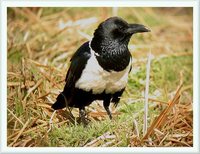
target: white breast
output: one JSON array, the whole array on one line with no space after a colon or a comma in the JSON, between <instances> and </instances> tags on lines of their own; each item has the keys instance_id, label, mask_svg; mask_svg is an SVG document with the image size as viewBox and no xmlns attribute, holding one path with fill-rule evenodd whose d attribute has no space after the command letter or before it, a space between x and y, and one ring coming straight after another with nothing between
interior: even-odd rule
<instances>
[{"instance_id":1,"label":"white breast","mask_svg":"<svg viewBox=\"0 0 200 154\"><path fill-rule=\"evenodd\" d=\"M86 65L86 66L83 71L80 79L76 82L75 87L83 90L88 91L92 90L93 94L99 94L103 92L105 90L106 93L110 93L112 94L124 88L125 88L126 85L128 80L128 75L131 65L131 59L129 65L127 66L125 70L118 72L113 71L109 72L104 70L98 63L97 59L96 59L94 51L91 48L91 56Z\"/></svg>"}]
</instances>

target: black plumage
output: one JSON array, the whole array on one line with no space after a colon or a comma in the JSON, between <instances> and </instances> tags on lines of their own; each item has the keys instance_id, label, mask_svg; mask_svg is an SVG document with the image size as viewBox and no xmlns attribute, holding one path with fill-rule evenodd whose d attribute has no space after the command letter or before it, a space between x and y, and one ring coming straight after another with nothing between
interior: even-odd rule
<instances>
[{"instance_id":1,"label":"black plumage","mask_svg":"<svg viewBox=\"0 0 200 154\"><path fill-rule=\"evenodd\" d=\"M131 67L131 55L128 49L128 44L130 39L133 34L141 32L146 32L151 31L143 25L135 24L129 24L121 18L117 17L112 17L101 23L95 31L92 40L83 44L75 53L71 59L71 64L68 70L65 81L66 83L63 91L58 96L56 101L51 107L56 110L61 109L67 106L79 108L81 120L85 123L85 107L91 104L95 100L103 100L104 107L108 114L111 120L112 116L109 108L110 102L116 103L114 104L117 105L124 90L127 82L128 77Z\"/></svg>"}]
</instances>

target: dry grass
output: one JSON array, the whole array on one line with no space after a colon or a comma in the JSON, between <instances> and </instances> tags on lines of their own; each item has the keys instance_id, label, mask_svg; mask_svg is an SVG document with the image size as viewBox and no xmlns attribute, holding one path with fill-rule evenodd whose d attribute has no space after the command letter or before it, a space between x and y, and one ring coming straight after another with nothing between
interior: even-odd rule
<instances>
[{"instance_id":1,"label":"dry grass","mask_svg":"<svg viewBox=\"0 0 200 154\"><path fill-rule=\"evenodd\" d=\"M183 105L180 104L181 91L182 83L178 88L175 95L172 100L169 101L167 106L152 123L144 137L140 139L138 138L137 134L133 134L131 138L131 146L159 146L164 147L168 146L172 147L177 146L186 146L190 147L193 146L193 129L192 110L192 104L193 103L189 102Z\"/></svg>"},{"instance_id":2,"label":"dry grass","mask_svg":"<svg viewBox=\"0 0 200 154\"><path fill-rule=\"evenodd\" d=\"M171 8L161 9L145 8L120 8L117 13L130 22L140 22L152 28L152 34L137 35L130 41L130 48L134 57L133 67L133 71L130 75L129 83L118 107L112 109L114 119L111 123L107 118L107 114L101 106L101 102L97 102L88 107L88 117L91 121L86 134L86 129L79 125L78 110L74 108L71 112L75 117L71 117L68 111L64 110L58 111L52 119L53 126L48 133L50 126L49 121L53 112L51 106L58 94L62 90L70 58L79 46L90 37L98 24L107 17L112 16L112 8L64 8L60 9L50 8L10 8L8 11L8 69L7 88L8 92L7 101L7 113L8 117L7 128L7 132L8 146L15 147L58 146L165 146L193 146L193 134L192 77L192 28L191 9ZM143 94L145 85L143 82L145 75L146 56L149 51L150 48L154 57L151 67L150 78L148 132L143 138L142 134L143 118L144 111L142 102L144 102ZM60 21L68 22L68 26L62 29L58 27ZM87 19L90 24L84 25L78 20ZM180 80L182 81L181 86L178 85ZM94 17L88 20L93 13ZM161 93L157 96L157 92Z\"/></svg>"}]
</instances>

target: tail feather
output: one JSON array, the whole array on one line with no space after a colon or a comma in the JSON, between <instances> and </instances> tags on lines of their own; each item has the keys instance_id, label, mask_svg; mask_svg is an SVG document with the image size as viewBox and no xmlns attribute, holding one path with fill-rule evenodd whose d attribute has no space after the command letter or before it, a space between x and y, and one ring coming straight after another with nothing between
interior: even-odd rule
<instances>
[{"instance_id":1,"label":"tail feather","mask_svg":"<svg viewBox=\"0 0 200 154\"><path fill-rule=\"evenodd\" d=\"M63 93L60 93L57 98L56 102L51 106L54 110L62 109L62 108L66 107L66 102L67 104L65 97Z\"/></svg>"}]
</instances>

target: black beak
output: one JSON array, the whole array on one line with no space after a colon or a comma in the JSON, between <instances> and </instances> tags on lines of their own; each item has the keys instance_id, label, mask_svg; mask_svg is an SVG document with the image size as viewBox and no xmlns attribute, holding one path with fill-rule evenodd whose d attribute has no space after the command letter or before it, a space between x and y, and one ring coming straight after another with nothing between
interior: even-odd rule
<instances>
[{"instance_id":1,"label":"black beak","mask_svg":"<svg viewBox=\"0 0 200 154\"><path fill-rule=\"evenodd\" d=\"M128 34L133 34L137 33L150 32L151 30L149 28L143 25L137 24L129 24L127 31Z\"/></svg>"}]
</instances>

